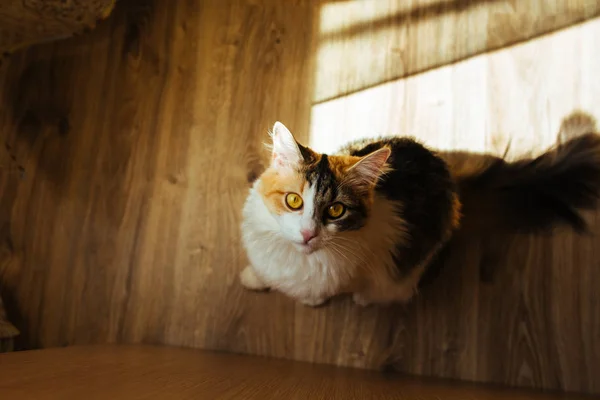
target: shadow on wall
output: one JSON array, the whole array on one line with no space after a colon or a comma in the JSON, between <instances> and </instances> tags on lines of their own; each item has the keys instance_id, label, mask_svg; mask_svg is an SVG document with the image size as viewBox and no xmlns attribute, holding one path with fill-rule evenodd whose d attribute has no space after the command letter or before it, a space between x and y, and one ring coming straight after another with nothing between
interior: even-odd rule
<instances>
[{"instance_id":1,"label":"shadow on wall","mask_svg":"<svg viewBox=\"0 0 600 400\"><path fill-rule=\"evenodd\" d=\"M464 216L459 230L454 237L441 253L423 278L423 284L431 283L444 267L446 263L452 264L451 260L456 257L456 253L465 253L479 246L483 251L479 265L479 275L481 282L493 283L495 273L499 267L506 264L505 257L515 235L523 233L514 225L507 221L497 221L489 214L498 213L499 205L490 204L495 199L483 199L475 193L467 204L463 204L462 212ZM577 110L563 120L557 136L556 146L560 146L569 141L587 134L599 134L594 116ZM461 151L444 151L439 154L448 164L455 175L468 174L470 170L478 170L497 161L502 158L493 155L479 154ZM558 228L554 228L546 232L536 232L551 234ZM589 229L594 232L596 227Z\"/></svg>"}]
</instances>

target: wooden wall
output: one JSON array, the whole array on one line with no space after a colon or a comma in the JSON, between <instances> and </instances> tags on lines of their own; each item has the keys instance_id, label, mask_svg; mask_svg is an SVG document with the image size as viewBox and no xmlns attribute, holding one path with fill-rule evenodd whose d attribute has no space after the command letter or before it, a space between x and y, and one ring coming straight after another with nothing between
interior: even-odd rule
<instances>
[{"instance_id":1,"label":"wooden wall","mask_svg":"<svg viewBox=\"0 0 600 400\"><path fill-rule=\"evenodd\" d=\"M237 282L237 273L246 264L238 233L241 209L248 187L262 169L267 128L277 119L287 124L302 141L324 150L352 137L386 132L410 133L443 150L499 151L510 138L518 151L538 151L553 142L563 117L578 107L600 117L598 38L598 19L540 38L536 37L599 14L600 6L596 1L386 1L368 2L247 0L120 1L109 20L85 36L35 47L11 57L0 73L0 287L25 348L104 342L162 343L369 368L390 367L412 373L533 387L600 393L600 294L600 256L597 237L576 237L566 230L553 237L488 237L464 235L457 239L440 278L409 307L359 308L342 299L320 309L308 309L277 294L246 293ZM531 42L417 75L412 74L526 39ZM598 215L591 214L592 226L599 232Z\"/></svg>"}]
</instances>

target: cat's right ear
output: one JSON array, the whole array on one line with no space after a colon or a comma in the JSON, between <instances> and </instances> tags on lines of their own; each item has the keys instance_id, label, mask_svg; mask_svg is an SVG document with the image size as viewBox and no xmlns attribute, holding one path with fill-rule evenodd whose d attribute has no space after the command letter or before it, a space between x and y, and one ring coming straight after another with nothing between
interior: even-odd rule
<instances>
[{"instance_id":1,"label":"cat's right ear","mask_svg":"<svg viewBox=\"0 0 600 400\"><path fill-rule=\"evenodd\" d=\"M354 165L348 170L348 175L351 180L352 184L359 186L368 187L377 184L378 179L386 172L387 168L386 163L391 154L391 150L387 147L383 147L363 157Z\"/></svg>"},{"instance_id":2,"label":"cat's right ear","mask_svg":"<svg viewBox=\"0 0 600 400\"><path fill-rule=\"evenodd\" d=\"M291 132L281 122L277 121L273 126L272 135L273 146L272 153L272 160L271 162L273 167L292 167L298 165L303 159L300 149Z\"/></svg>"}]
</instances>

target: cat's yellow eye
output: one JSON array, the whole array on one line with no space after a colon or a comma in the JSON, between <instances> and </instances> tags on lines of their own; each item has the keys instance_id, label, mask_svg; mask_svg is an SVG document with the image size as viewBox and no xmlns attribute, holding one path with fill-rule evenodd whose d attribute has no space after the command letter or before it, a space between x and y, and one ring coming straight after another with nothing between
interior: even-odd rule
<instances>
[{"instance_id":1,"label":"cat's yellow eye","mask_svg":"<svg viewBox=\"0 0 600 400\"><path fill-rule=\"evenodd\" d=\"M288 193L285 198L285 201L288 207L293 210L299 210L303 205L303 201L300 195L299 195L295 193Z\"/></svg>"},{"instance_id":2,"label":"cat's yellow eye","mask_svg":"<svg viewBox=\"0 0 600 400\"><path fill-rule=\"evenodd\" d=\"M344 205L340 203L335 203L328 207L327 212L329 218L331 219L335 219L339 218L345 213L346 209Z\"/></svg>"}]
</instances>

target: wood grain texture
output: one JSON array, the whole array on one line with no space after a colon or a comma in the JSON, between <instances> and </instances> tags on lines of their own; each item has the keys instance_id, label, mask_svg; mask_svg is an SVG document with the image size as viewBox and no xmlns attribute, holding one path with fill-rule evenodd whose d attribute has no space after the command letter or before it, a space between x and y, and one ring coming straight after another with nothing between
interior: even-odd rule
<instances>
[{"instance_id":1,"label":"wood grain texture","mask_svg":"<svg viewBox=\"0 0 600 400\"><path fill-rule=\"evenodd\" d=\"M318 59L324 6L348 3L263 0L121 1L110 18L88 35L32 48L13 56L0 75L0 250L0 288L12 320L20 331L22 348L98 343L160 343L366 368L392 367L410 373L541 388L600 393L600 299L595 289L600 281L597 239L562 233L554 238L526 237L458 237L440 278L411 306L361 309L342 298L321 309L309 309L277 294L248 293L237 283L237 273L247 264L239 239L240 212L247 190L264 165L266 132L276 119L285 122L302 142L324 149L356 136L383 131L413 135L444 150L502 151L509 137L516 149L539 149L554 140L561 118L578 105L599 116L598 81L597 20L547 38L542 47L520 48L471 60L322 104L312 105L320 70L342 66L352 69L379 50L349 49L354 61L343 54ZM332 84L344 89L370 84L359 75L337 76ZM481 266L491 260L499 265L487 283L480 282ZM406 45L416 53L424 38L410 36ZM591 2L569 2L571 9L587 13ZM518 9L519 18L531 18L531 9ZM487 19L471 23L489 27ZM551 29L549 17L541 30ZM383 81L390 76L374 70Z\"/></svg>"},{"instance_id":2,"label":"wood grain texture","mask_svg":"<svg viewBox=\"0 0 600 400\"><path fill-rule=\"evenodd\" d=\"M32 351L0 355L0 392L4 396L28 399L131 399L195 399L199 398L222 399L328 399L467 400L556 400L560 399L581 400L585 397L568 394L564 395L494 389L477 386L407 378L394 375L294 362L163 347L125 346L92 346Z\"/></svg>"}]
</instances>

